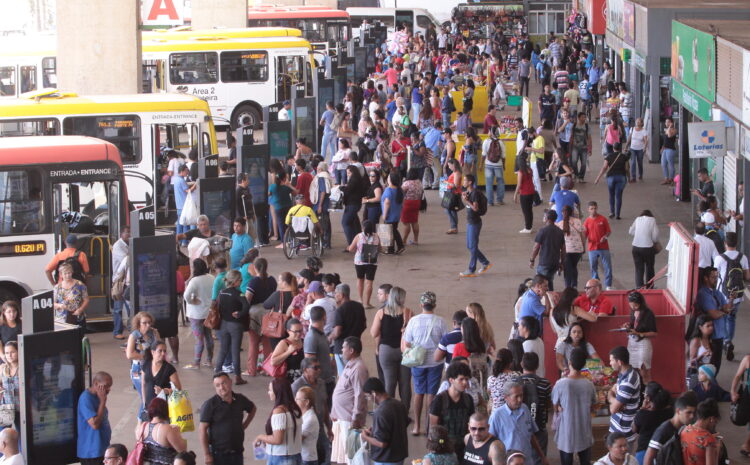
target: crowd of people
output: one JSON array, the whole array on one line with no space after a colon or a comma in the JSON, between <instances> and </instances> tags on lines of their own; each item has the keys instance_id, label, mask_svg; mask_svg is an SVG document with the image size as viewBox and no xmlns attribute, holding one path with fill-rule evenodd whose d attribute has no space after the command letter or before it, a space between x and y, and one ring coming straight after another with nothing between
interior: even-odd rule
<instances>
[{"instance_id":1,"label":"crowd of people","mask_svg":"<svg viewBox=\"0 0 750 465\"><path fill-rule=\"evenodd\" d=\"M735 233L722 229L728 217L718 207L709 174L701 171L701 219L695 226L695 239L700 245L700 288L688 338L687 393L667 393L662 373L652 373L653 341L660 334L655 315L639 290L628 293L629 321L623 325L624 344L600 353L586 338L601 317L615 314L613 305L604 292L614 286L609 239L621 216L626 185L643 181L643 157L649 145L642 119L635 116L632 96L624 83L616 83L609 63L597 64L588 32L549 37L543 46L530 41L522 18L458 10L448 26L423 37L404 29L376 51L376 76L361 84L350 81L344 102L328 102L321 118L322 148L318 155L300 138L285 164L273 158L268 174L268 215L255 211L251 175L239 173L231 249L227 253L191 259L188 272L177 279L195 343L191 362L180 367L178 333L157 330L155 316L143 311L129 317L129 228L125 228L112 250L114 338L123 340L129 375L138 400L135 435L130 445L112 444L107 402L114 378L100 371L78 401L78 454L82 464L123 464L136 442L142 446L145 463L192 465L201 454L205 464L243 464L246 446L245 433L263 402L271 405L263 433L252 439L256 459L275 465L351 463L357 459L357 441L369 445L369 460L378 465L400 465L409 458L410 436L426 438L424 465L548 464L549 430L562 463L634 465L669 463L674 440L685 465L718 465L727 454L717 430L718 402L737 401L744 386L750 387L750 355L744 357L728 391L715 381L724 357L733 361L736 318L750 270ZM548 202L543 224L535 233L529 264L534 276L520 284L514 307L514 324L506 343L491 325L481 303L470 302L447 321L438 314L438 293L418 290L419 309L407 307L407 290L396 284L375 284L379 253L399 255L420 245L420 212L426 209L426 190L439 189L450 235L458 234L461 211L466 211L466 242L470 262L460 278L480 276L494 266L478 247L483 218L489 207L505 205L504 165L513 158L517 180L513 200L521 205L524 235L534 231L534 208ZM273 268L260 247L283 241L286 229L299 217L309 218L327 250L341 240L341 252L351 254L355 272L350 282L324 270L323 260L311 256L301 272ZM54 311L58 321L85 326L88 263L74 233L44 271L54 288ZM17 302L3 304L0 421L5 408L16 414L0 434L0 453L16 458L19 417L17 336L21 327ZM215 393L196 409L200 444L188 444L177 425L170 425L168 398L182 389L180 370L211 370ZM662 247L655 216L646 208L630 224L636 288L653 288L655 257ZM510 92L528 96L532 76L541 86L538 127L515 118L516 154L506 153L497 116ZM593 183L607 179L609 216L601 215L596 201L583 201L573 186L587 181L594 118L598 117L604 162ZM610 418L606 455L592 458L592 413L605 408ZM171 186L179 211L192 190L190 166L170 162ZM661 146L665 186L674 183L675 128L668 125ZM216 236L204 215L193 229L178 224L177 239L182 245ZM601 399L589 373L592 360L610 365L614 379ZM485 84L490 98L482 132L472 125L475 89ZM252 401L236 389L250 378L267 384L267 399ZM373 373L363 357L363 334L368 328L375 344ZM341 210L342 238L333 238L330 211ZM587 251L591 278L580 283L578 265ZM556 335L553 348L544 342L543 332L548 323ZM456 108L450 91L460 91L462 108ZM477 175L484 172L485 192L477 188ZM740 451L750 456L750 435Z\"/></svg>"}]
</instances>

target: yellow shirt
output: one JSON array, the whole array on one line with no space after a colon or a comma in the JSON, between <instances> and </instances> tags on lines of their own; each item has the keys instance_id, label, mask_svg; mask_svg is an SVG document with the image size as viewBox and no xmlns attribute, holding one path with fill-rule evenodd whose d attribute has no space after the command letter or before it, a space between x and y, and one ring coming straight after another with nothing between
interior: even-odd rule
<instances>
[{"instance_id":1,"label":"yellow shirt","mask_svg":"<svg viewBox=\"0 0 750 465\"><path fill-rule=\"evenodd\" d=\"M532 145L532 149L542 149L542 153L531 152L529 159L529 163L534 163L539 160L543 160L544 158L545 141L543 136L537 135L535 139L533 140Z\"/></svg>"},{"instance_id":2,"label":"yellow shirt","mask_svg":"<svg viewBox=\"0 0 750 465\"><path fill-rule=\"evenodd\" d=\"M314 211L309 207L305 205L296 205L291 207L286 217L285 222L286 225L290 225L292 217L310 217L314 223L318 223L318 219Z\"/></svg>"}]
</instances>

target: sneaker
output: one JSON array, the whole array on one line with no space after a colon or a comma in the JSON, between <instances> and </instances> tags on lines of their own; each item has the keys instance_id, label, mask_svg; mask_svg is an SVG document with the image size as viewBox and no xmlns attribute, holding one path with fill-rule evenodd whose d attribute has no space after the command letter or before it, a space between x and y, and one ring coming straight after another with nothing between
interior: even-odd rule
<instances>
[{"instance_id":1,"label":"sneaker","mask_svg":"<svg viewBox=\"0 0 750 465\"><path fill-rule=\"evenodd\" d=\"M222 366L222 370L225 374L226 373L230 374L234 372L234 368L233 365L229 364L231 365L226 365Z\"/></svg>"},{"instance_id":2,"label":"sneaker","mask_svg":"<svg viewBox=\"0 0 750 465\"><path fill-rule=\"evenodd\" d=\"M523 229L518 232L521 234L529 234L533 231L530 229Z\"/></svg>"},{"instance_id":3,"label":"sneaker","mask_svg":"<svg viewBox=\"0 0 750 465\"><path fill-rule=\"evenodd\" d=\"M477 274L482 274L492 268L492 263L487 263L489 264L483 265L478 269Z\"/></svg>"},{"instance_id":4,"label":"sneaker","mask_svg":"<svg viewBox=\"0 0 750 465\"><path fill-rule=\"evenodd\" d=\"M473 271L469 270L466 270L466 271L459 273L459 277L476 277L476 275Z\"/></svg>"},{"instance_id":5,"label":"sneaker","mask_svg":"<svg viewBox=\"0 0 750 465\"><path fill-rule=\"evenodd\" d=\"M614 290L613 287L609 286L607 286L605 290L610 291Z\"/></svg>"},{"instance_id":6,"label":"sneaker","mask_svg":"<svg viewBox=\"0 0 750 465\"><path fill-rule=\"evenodd\" d=\"M189 364L182 367L185 369L194 370L200 369L200 365L198 364Z\"/></svg>"},{"instance_id":7,"label":"sneaker","mask_svg":"<svg viewBox=\"0 0 750 465\"><path fill-rule=\"evenodd\" d=\"M734 347L733 343L729 342L729 343L725 345L726 349L726 357L728 361L733 361L735 357L734 356Z\"/></svg>"},{"instance_id":8,"label":"sneaker","mask_svg":"<svg viewBox=\"0 0 750 465\"><path fill-rule=\"evenodd\" d=\"M213 367L213 364L211 360L209 360L201 363L202 366L207 367Z\"/></svg>"}]
</instances>

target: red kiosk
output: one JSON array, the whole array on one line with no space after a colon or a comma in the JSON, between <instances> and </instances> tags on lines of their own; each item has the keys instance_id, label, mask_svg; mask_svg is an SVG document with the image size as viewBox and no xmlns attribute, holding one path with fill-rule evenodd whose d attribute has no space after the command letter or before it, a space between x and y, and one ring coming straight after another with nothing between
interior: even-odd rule
<instances>
[{"instance_id":1,"label":"red kiosk","mask_svg":"<svg viewBox=\"0 0 750 465\"><path fill-rule=\"evenodd\" d=\"M680 223L670 223L669 240L664 252L669 254L666 277L666 289L641 290L649 307L656 316L658 336L652 339L653 348L652 371L653 378L673 394L685 391L686 347L684 338L689 312L692 308L698 285L698 246L688 231ZM627 346L627 335L623 332L610 332L629 322L630 314L627 298L629 291L607 291L603 293L613 303L614 311L612 316L600 316L595 323L583 322L586 338L596 349L604 365L609 365L608 352L616 346ZM559 378L559 371L556 365L554 348L557 341L556 334L547 319L544 333L546 377L553 383Z\"/></svg>"}]
</instances>

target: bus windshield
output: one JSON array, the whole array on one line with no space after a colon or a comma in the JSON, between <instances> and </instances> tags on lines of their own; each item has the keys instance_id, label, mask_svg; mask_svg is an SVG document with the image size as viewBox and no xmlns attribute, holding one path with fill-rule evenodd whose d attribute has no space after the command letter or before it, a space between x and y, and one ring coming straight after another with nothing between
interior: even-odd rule
<instances>
[{"instance_id":1,"label":"bus windshield","mask_svg":"<svg viewBox=\"0 0 750 465\"><path fill-rule=\"evenodd\" d=\"M42 178L39 172L35 170L18 169L16 170L0 171L0 235L31 234L42 232L46 227L42 198Z\"/></svg>"}]
</instances>

